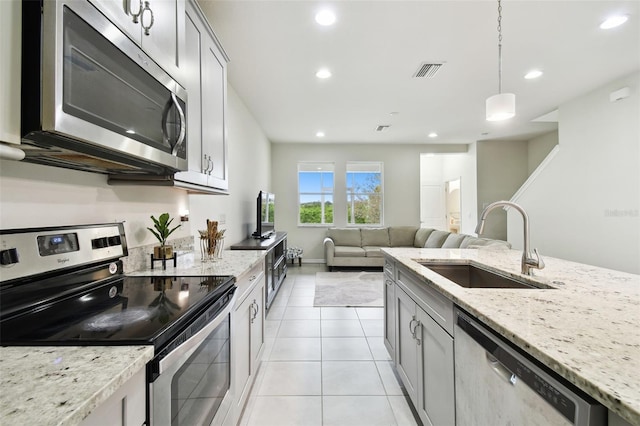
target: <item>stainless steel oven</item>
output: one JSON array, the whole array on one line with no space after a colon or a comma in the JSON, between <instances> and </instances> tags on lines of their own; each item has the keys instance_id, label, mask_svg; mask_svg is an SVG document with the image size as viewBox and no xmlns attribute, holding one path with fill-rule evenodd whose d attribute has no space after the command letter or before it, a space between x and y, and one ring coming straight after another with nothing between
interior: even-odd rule
<instances>
[{"instance_id":1,"label":"stainless steel oven","mask_svg":"<svg viewBox=\"0 0 640 426\"><path fill-rule=\"evenodd\" d=\"M23 1L22 128L22 134L26 156L25 161L95 172L126 174L166 174L187 169L186 113L186 91L116 26L88 1L84 0Z\"/></svg>"},{"instance_id":2,"label":"stainless steel oven","mask_svg":"<svg viewBox=\"0 0 640 426\"><path fill-rule=\"evenodd\" d=\"M221 425L231 406L232 398L230 394L231 369L230 315L234 297L230 297L219 301L201 316L204 327L193 334L188 330L182 335L176 337L176 342L164 349L149 363L147 375L149 381L150 409L150 420L152 425Z\"/></svg>"},{"instance_id":3,"label":"stainless steel oven","mask_svg":"<svg viewBox=\"0 0 640 426\"><path fill-rule=\"evenodd\" d=\"M232 360L230 354L230 318L235 296L235 278L231 276L128 275L123 273L121 258L128 255L123 223L0 230L0 346L22 346L153 345L154 357L146 366L146 410L147 426L186 425L208 425L222 422L232 406L230 391Z\"/></svg>"}]
</instances>

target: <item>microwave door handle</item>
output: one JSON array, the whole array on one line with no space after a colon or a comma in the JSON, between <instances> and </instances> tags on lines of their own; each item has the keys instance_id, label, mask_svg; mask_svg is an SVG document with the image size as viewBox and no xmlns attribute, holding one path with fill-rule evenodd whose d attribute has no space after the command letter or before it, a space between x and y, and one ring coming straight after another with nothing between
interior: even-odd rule
<instances>
[{"instance_id":1,"label":"microwave door handle","mask_svg":"<svg viewBox=\"0 0 640 426\"><path fill-rule=\"evenodd\" d=\"M180 146L183 144L186 137L186 128L187 124L184 112L174 93L171 93L172 99L176 106L179 115L180 121L180 133L177 141L173 148L172 153L175 157Z\"/></svg>"},{"instance_id":2,"label":"microwave door handle","mask_svg":"<svg viewBox=\"0 0 640 426\"><path fill-rule=\"evenodd\" d=\"M172 149L171 154L175 156L180 146L184 141L186 134L186 122L184 113L174 93L171 93L171 98L167 102L164 109L162 116L162 122L163 136L164 140ZM169 138L169 132L168 128L167 123L168 116L172 105L175 105L179 115L180 123L180 132L177 140L175 144L172 144Z\"/></svg>"}]
</instances>

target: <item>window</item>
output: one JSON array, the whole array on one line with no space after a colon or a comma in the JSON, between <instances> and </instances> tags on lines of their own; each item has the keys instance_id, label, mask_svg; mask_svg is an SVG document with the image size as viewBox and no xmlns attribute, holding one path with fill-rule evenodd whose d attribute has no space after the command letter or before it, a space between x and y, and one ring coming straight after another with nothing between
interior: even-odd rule
<instances>
[{"instance_id":1,"label":"window","mask_svg":"<svg viewBox=\"0 0 640 426\"><path fill-rule=\"evenodd\" d=\"M334 182L334 163L299 163L298 168L299 220L299 225L332 225L334 220L333 210Z\"/></svg>"},{"instance_id":2,"label":"window","mask_svg":"<svg viewBox=\"0 0 640 426\"><path fill-rule=\"evenodd\" d=\"M348 162L346 168L347 217L347 223L350 225L362 224L375 225L382 225L383 219L382 162Z\"/></svg>"}]
</instances>

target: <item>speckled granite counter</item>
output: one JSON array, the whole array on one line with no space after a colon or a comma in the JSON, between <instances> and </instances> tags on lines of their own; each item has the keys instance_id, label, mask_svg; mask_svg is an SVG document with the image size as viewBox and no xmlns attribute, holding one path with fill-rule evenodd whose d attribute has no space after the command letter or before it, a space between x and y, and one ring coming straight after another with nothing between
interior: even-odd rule
<instances>
[{"instance_id":1,"label":"speckled granite counter","mask_svg":"<svg viewBox=\"0 0 640 426\"><path fill-rule=\"evenodd\" d=\"M119 346L105 347L94 346L88 347L0 347L0 425L77 425L95 408L101 404L132 376L143 368L153 356L153 346Z\"/></svg>"},{"instance_id":2,"label":"speckled granite counter","mask_svg":"<svg viewBox=\"0 0 640 426\"><path fill-rule=\"evenodd\" d=\"M179 258L177 267L175 269L169 261L165 270L163 270L158 262L154 269L143 269L127 272L127 275L134 276L169 276L173 275L190 276L223 275L229 275L238 276L255 265L259 262L264 261L265 251L256 250L244 251L224 250L222 257L214 262L201 262L198 255L193 252L185 253Z\"/></svg>"},{"instance_id":3,"label":"speckled granite counter","mask_svg":"<svg viewBox=\"0 0 640 426\"><path fill-rule=\"evenodd\" d=\"M640 424L640 276L552 258L544 257L546 269L534 271L532 281L549 285L554 289L470 289L461 287L420 265L416 260L443 260L447 262L473 262L520 278L521 251L511 250L462 250L390 248L383 251L422 277L426 285L430 285L534 357L632 424Z\"/></svg>"},{"instance_id":4,"label":"speckled granite counter","mask_svg":"<svg viewBox=\"0 0 640 426\"><path fill-rule=\"evenodd\" d=\"M87 347L0 347L0 425L77 425L95 408L105 401L123 384L150 361L153 356L153 346L114 346L106 347L91 346ZM223 258L216 261L203 263L191 252L181 254L176 269L169 261L165 271L157 263L155 269L144 269L126 273L132 276L173 276L239 275L264 260L265 253L261 251L228 251L223 251ZM144 257L143 262L149 261Z\"/></svg>"}]
</instances>

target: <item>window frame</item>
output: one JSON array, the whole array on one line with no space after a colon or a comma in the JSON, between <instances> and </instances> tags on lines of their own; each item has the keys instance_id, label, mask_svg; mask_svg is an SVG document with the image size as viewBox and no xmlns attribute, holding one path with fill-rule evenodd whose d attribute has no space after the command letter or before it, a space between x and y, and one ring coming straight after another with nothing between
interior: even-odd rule
<instances>
[{"instance_id":1,"label":"window frame","mask_svg":"<svg viewBox=\"0 0 640 426\"><path fill-rule=\"evenodd\" d=\"M336 185L335 178L335 162L323 161L298 161L297 172L297 219L298 227L330 227L335 226L335 189ZM321 181L320 192L301 192L300 183L300 172L306 172L313 173L313 170L302 170L304 169L317 168L321 168L316 172L328 172L332 173L332 185L329 192L324 190L330 188L323 186ZM319 195L321 206L321 223L307 223L301 222L301 195ZM331 198L331 203L333 207L332 222L324 222L326 219L326 213L325 208L327 195Z\"/></svg>"},{"instance_id":2,"label":"window frame","mask_svg":"<svg viewBox=\"0 0 640 426\"><path fill-rule=\"evenodd\" d=\"M345 195L346 207L345 211L346 225L348 227L380 227L384 226L384 162L380 161L347 161L345 165ZM379 183L380 191L379 195L380 201L379 201L380 223L357 223L351 222L352 217L350 217L349 210L353 203L352 198L356 195L367 195L378 194L374 192L369 192L357 193L350 190L349 173L358 173L358 170L350 170L350 164L364 169L368 165L375 165L376 171L373 167L371 170L360 170L361 172L372 173L378 172L380 175L380 181ZM354 210L352 207L351 211L353 216Z\"/></svg>"}]
</instances>

